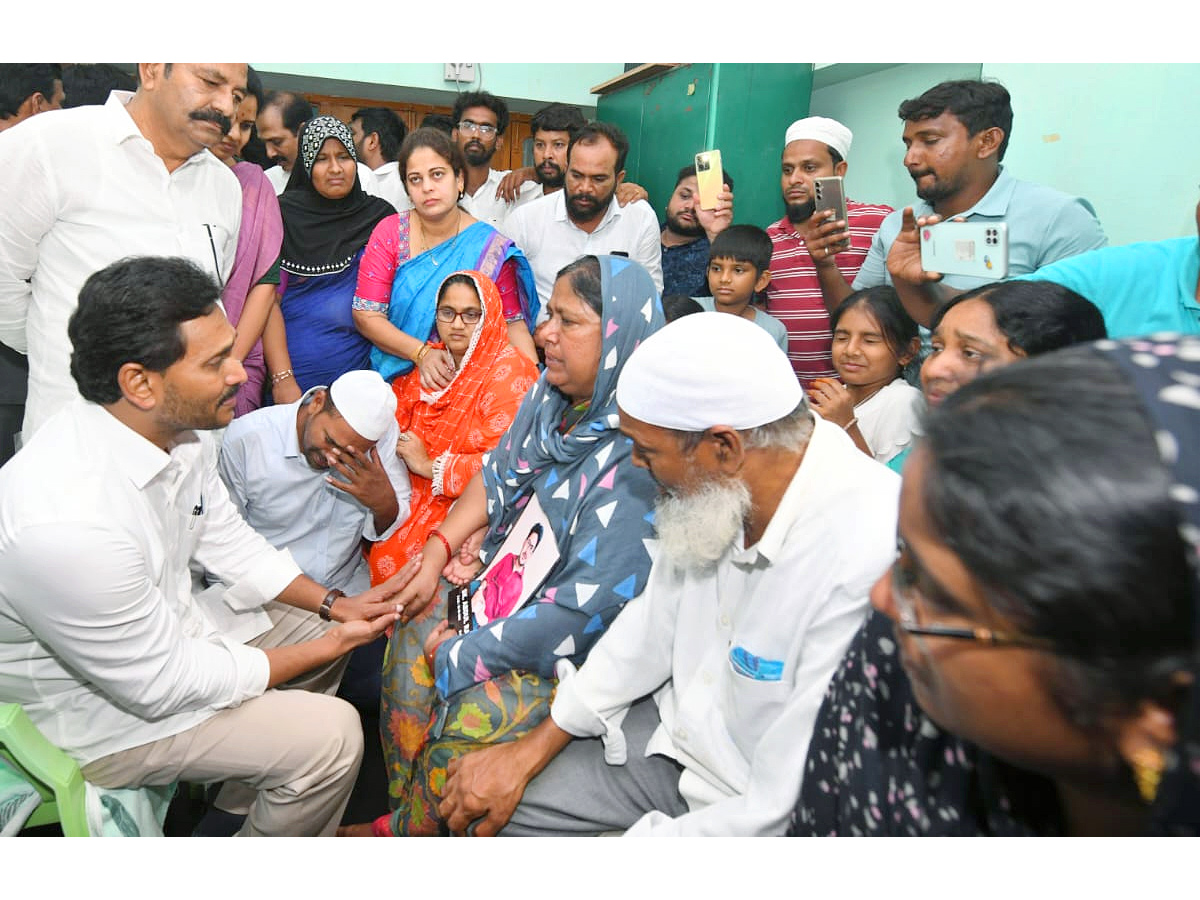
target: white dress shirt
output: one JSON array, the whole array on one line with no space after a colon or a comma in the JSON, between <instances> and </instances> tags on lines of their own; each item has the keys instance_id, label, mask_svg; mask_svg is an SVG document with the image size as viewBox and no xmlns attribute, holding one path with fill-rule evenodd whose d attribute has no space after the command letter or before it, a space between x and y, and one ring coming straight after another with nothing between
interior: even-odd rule
<instances>
[{"instance_id":1,"label":"white dress shirt","mask_svg":"<svg viewBox=\"0 0 1200 900\"><path fill-rule=\"evenodd\" d=\"M413 207L400 175L398 163L394 161L385 163L372 171L376 181L377 195L391 203L398 212L412 209Z\"/></svg>"},{"instance_id":2,"label":"white dress shirt","mask_svg":"<svg viewBox=\"0 0 1200 900\"><path fill-rule=\"evenodd\" d=\"M805 754L826 686L867 611L869 589L893 560L900 478L859 451L841 429L817 417L809 447L760 541L745 549L742 534L709 575L683 572L658 557L643 595L628 603L576 673L560 661L560 681L550 714L558 725L575 736L603 736L607 761L615 765L626 761L620 723L631 702L655 690L661 721L645 750L675 758L684 768L678 787L690 810L678 819L650 811L635 824L629 834L680 835L783 835L800 788Z\"/></svg>"},{"instance_id":3,"label":"white dress shirt","mask_svg":"<svg viewBox=\"0 0 1200 900\"><path fill-rule=\"evenodd\" d=\"M224 283L232 265L242 208L242 191L231 169L206 150L195 154L170 174L124 108L133 94L114 91L104 106L88 106L42 114L0 133L0 308L0 341L29 355L29 389L23 432L25 442L51 415L79 395L69 371L70 344L66 323L77 305L79 290L89 275L128 255L186 256Z\"/></svg>"},{"instance_id":4,"label":"white dress shirt","mask_svg":"<svg viewBox=\"0 0 1200 900\"><path fill-rule=\"evenodd\" d=\"M79 399L55 415L0 472L0 698L19 703L47 738L83 765L104 756L183 732L224 709L264 693L270 669L265 653L221 635L192 596L189 560L194 560L232 586L225 594L230 607L250 609L273 599L302 573L287 552L274 549L241 519L216 471L216 444L211 434L186 432L168 455L99 406Z\"/></svg>"},{"instance_id":5,"label":"white dress shirt","mask_svg":"<svg viewBox=\"0 0 1200 900\"><path fill-rule=\"evenodd\" d=\"M377 533L373 514L353 496L328 484L325 478L336 475L334 470L311 469L300 450L297 429L300 400L285 405L265 407L235 419L225 431L219 462L220 474L236 507L251 527L277 548L287 548L304 573L326 587L341 589L352 595L370 587L369 571L361 551L361 540L385 540L408 518L412 490L406 467L394 452L400 429L394 419L375 447L396 495L398 514L386 530Z\"/></svg>"},{"instance_id":6,"label":"white dress shirt","mask_svg":"<svg viewBox=\"0 0 1200 900\"><path fill-rule=\"evenodd\" d=\"M645 200L639 200L622 208L614 195L599 226L589 234L573 223L567 215L565 189L536 199L513 210L506 220L504 231L524 252L532 267L541 304L538 325L549 317L546 308L557 272L583 255L621 252L647 269L660 293L662 289L660 227L653 209Z\"/></svg>"},{"instance_id":7,"label":"white dress shirt","mask_svg":"<svg viewBox=\"0 0 1200 900\"><path fill-rule=\"evenodd\" d=\"M510 203L496 197L496 192L502 179L509 174L510 170L500 171L490 169L487 180L473 195L465 194L459 202L459 206L480 221L486 222L507 237L514 239L506 227L507 217L517 208L544 195L542 185L536 181L526 181L521 184L517 198Z\"/></svg>"}]
</instances>

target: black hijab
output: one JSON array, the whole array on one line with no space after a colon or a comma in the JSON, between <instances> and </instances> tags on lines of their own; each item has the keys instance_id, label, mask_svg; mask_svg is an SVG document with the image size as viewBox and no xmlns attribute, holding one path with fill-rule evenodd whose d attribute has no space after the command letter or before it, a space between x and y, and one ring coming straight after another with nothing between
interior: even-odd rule
<instances>
[{"instance_id":1,"label":"black hijab","mask_svg":"<svg viewBox=\"0 0 1200 900\"><path fill-rule=\"evenodd\" d=\"M367 194L362 188L356 170L353 186L349 194L338 200L329 199L318 193L312 182L311 173L317 156L327 139L334 138L342 143L357 163L352 135L348 127L333 116L324 115L312 119L303 126L299 136L299 154L286 188L279 201L284 229L280 267L290 274L308 277L336 274L345 270L368 241L375 225L396 210L387 201Z\"/></svg>"}]
</instances>

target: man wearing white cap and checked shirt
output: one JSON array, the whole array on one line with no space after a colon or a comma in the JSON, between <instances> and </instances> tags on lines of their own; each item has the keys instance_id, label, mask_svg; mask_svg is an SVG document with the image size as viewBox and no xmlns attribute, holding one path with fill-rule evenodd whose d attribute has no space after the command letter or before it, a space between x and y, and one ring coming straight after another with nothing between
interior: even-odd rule
<instances>
[{"instance_id":1,"label":"man wearing white cap and checked shirt","mask_svg":"<svg viewBox=\"0 0 1200 900\"><path fill-rule=\"evenodd\" d=\"M627 362L617 389L621 429L633 442L633 461L650 472L661 489L656 511L658 554L645 592L627 605L578 671L562 661L550 716L522 739L472 753L450 764L442 811L452 830L484 834L589 833L625 830L638 835L782 835L801 783L804 754L827 682L867 611L868 591L893 560L899 477L857 450L842 430L811 414L786 359L766 332L749 321L713 312L683 317L645 340Z\"/></svg>"},{"instance_id":2,"label":"man wearing white cap and checked shirt","mask_svg":"<svg viewBox=\"0 0 1200 900\"><path fill-rule=\"evenodd\" d=\"M867 256L875 233L892 208L885 205L871 205L847 200L847 221L836 219L832 209L815 212L814 178L846 175L852 132L835 119L813 116L796 121L786 130L781 162L781 191L787 214L766 229L772 241L771 282L766 291L771 315L783 322L789 335L788 358L805 388L811 387L812 379L837 377L832 365L829 314L851 290L850 285Z\"/></svg>"},{"instance_id":3,"label":"man wearing white cap and checked shirt","mask_svg":"<svg viewBox=\"0 0 1200 900\"><path fill-rule=\"evenodd\" d=\"M379 636L397 617L392 597L412 573L410 568L368 592L349 597L306 576L287 551L275 550L240 517L217 473L215 445L207 433L229 424L244 371L232 352L235 332L220 307L218 282L185 258L135 257L113 263L85 281L67 331L73 346L70 368L82 397L53 416L0 472L0 697L18 702L46 737L77 761L87 782L108 788L224 781L254 790L243 835L313 835L334 833L356 779L363 749L360 720L352 706L334 697L303 690L271 691ZM314 639L281 645L270 630L252 645L225 633L193 596L189 564L194 562L225 580L227 605L249 612L275 600L338 623Z\"/></svg>"}]
</instances>

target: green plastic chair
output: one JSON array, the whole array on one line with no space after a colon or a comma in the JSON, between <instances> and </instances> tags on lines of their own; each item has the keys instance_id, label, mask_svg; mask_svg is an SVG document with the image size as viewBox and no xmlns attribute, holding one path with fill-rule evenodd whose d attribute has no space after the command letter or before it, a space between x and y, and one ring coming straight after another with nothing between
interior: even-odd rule
<instances>
[{"instance_id":1,"label":"green plastic chair","mask_svg":"<svg viewBox=\"0 0 1200 900\"><path fill-rule=\"evenodd\" d=\"M89 836L85 805L85 783L78 766L72 759L48 741L30 720L19 703L0 704L0 751L38 791L42 801L25 823L25 829L58 822L65 836Z\"/></svg>"}]
</instances>

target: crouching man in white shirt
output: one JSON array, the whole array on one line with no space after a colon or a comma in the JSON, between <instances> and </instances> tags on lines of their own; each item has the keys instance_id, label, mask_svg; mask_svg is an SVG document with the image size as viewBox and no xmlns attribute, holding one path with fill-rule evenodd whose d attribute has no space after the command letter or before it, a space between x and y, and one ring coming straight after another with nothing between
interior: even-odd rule
<instances>
[{"instance_id":1,"label":"crouching man in white shirt","mask_svg":"<svg viewBox=\"0 0 1200 900\"><path fill-rule=\"evenodd\" d=\"M867 610L869 589L892 561L900 478L860 452L841 429L811 415L786 357L767 333L753 323L714 312L681 318L645 340L627 362L617 389L622 431L633 441L633 462L651 472L662 492L656 511L658 552L645 593L627 605L578 671L560 662L560 682L548 718L518 741L480 750L450 764L441 812L453 831L483 834L586 833L622 830L641 835L783 835L802 780L804 753L826 685Z\"/></svg>"},{"instance_id":2,"label":"crouching man in white shirt","mask_svg":"<svg viewBox=\"0 0 1200 900\"><path fill-rule=\"evenodd\" d=\"M375 638L396 619L393 581L356 596L345 596L304 576L288 552L274 549L241 519L216 471L215 444L202 433L229 424L244 371L231 355L234 333L217 302L220 287L187 259L139 256L114 263L86 280L67 331L73 346L70 369L83 397L54 415L0 472L0 698L20 703L41 731L79 763L86 779L105 788L163 785L178 780L239 783L258 791L240 835L314 835L334 833L356 778L362 751L361 726L353 708L335 697L298 690L270 690ZM191 593L191 561L219 575L230 586L225 602L247 610L275 599L339 623L317 639L276 647L268 631L259 647L238 642L219 631Z\"/></svg>"}]
</instances>

